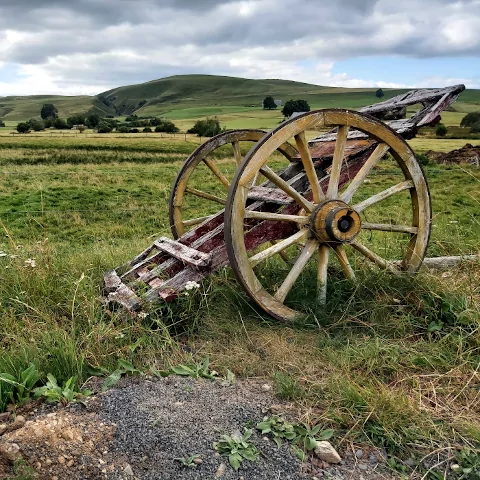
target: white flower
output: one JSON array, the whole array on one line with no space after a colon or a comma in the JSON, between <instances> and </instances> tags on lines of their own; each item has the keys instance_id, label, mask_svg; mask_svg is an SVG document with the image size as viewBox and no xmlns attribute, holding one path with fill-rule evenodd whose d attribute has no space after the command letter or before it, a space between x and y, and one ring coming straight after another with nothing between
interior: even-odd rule
<instances>
[{"instance_id":1,"label":"white flower","mask_svg":"<svg viewBox=\"0 0 480 480\"><path fill-rule=\"evenodd\" d=\"M196 289L200 287L200 284L194 281L188 281L185 286L185 290L191 290Z\"/></svg>"},{"instance_id":2,"label":"white flower","mask_svg":"<svg viewBox=\"0 0 480 480\"><path fill-rule=\"evenodd\" d=\"M13 259L18 258L18 255L12 254L11 253L10 258Z\"/></svg>"},{"instance_id":3,"label":"white flower","mask_svg":"<svg viewBox=\"0 0 480 480\"><path fill-rule=\"evenodd\" d=\"M145 319L149 314L145 312L140 312L137 314L138 318Z\"/></svg>"},{"instance_id":4,"label":"white flower","mask_svg":"<svg viewBox=\"0 0 480 480\"><path fill-rule=\"evenodd\" d=\"M185 296L189 296L189 293L188 292L184 292L184 294Z\"/></svg>"},{"instance_id":5,"label":"white flower","mask_svg":"<svg viewBox=\"0 0 480 480\"><path fill-rule=\"evenodd\" d=\"M9 255L5 252L3 251L2 251L0 251L0 257L5 257Z\"/></svg>"},{"instance_id":6,"label":"white flower","mask_svg":"<svg viewBox=\"0 0 480 480\"><path fill-rule=\"evenodd\" d=\"M25 265L31 267L31 268L35 268L36 267L36 263L35 259L30 259L30 258L24 261Z\"/></svg>"}]
</instances>

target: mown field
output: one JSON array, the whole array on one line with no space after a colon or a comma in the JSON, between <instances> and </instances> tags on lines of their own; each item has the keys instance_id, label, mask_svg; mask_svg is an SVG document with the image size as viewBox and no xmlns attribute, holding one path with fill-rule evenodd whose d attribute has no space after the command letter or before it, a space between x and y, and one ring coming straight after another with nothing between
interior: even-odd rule
<instances>
[{"instance_id":1,"label":"mown field","mask_svg":"<svg viewBox=\"0 0 480 480\"><path fill-rule=\"evenodd\" d=\"M312 324L280 325L257 310L238 287L229 268L205 280L197 291L142 318L128 318L109 310L102 302L102 273L133 258L157 236L169 235L168 198L173 180L184 159L200 142L196 137L129 136L124 139L113 134L100 137L0 136L0 370L17 376L32 362L44 376L51 372L60 383L75 375L80 386L93 371L112 372L119 359L131 361L139 370L162 369L181 362L191 364L209 356L213 368L224 375L227 368L242 377L265 377L273 380L278 396L297 403L307 422L334 428L333 443L341 447L359 442L386 448L392 468L408 474L413 470L402 462L411 456L419 465L412 468L423 478L439 479L445 462L427 472L421 461L427 455L431 465L454 457L464 468L480 463L477 453L480 443L480 263L466 263L452 271L438 272L423 271L415 277L393 277L366 268L356 286L339 279L330 286L333 295ZM434 218L429 256L479 253L480 223L480 171L475 167L428 165L424 166L431 190ZM419 139L411 142L416 151L447 150L464 145L464 140ZM377 169L366 189L380 191L392 177L389 163ZM232 152L226 149L219 153L225 173L231 175L235 167ZM201 178L203 189L216 188L213 179Z\"/></svg>"}]
</instances>

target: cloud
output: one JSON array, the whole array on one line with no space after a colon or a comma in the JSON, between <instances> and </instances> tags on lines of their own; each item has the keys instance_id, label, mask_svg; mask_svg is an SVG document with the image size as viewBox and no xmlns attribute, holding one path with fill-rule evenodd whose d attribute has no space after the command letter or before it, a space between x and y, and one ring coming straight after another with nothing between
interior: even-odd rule
<instances>
[{"instance_id":1,"label":"cloud","mask_svg":"<svg viewBox=\"0 0 480 480\"><path fill-rule=\"evenodd\" d=\"M338 0L332 3L315 0L215 0L84 0L3 0L0 6L0 64L15 66L20 80L14 84L3 81L0 92L26 93L80 91L98 92L121 85L140 82L175 74L190 73L207 73L260 78L283 78L328 85L359 86L402 86L406 81L382 82L381 78L359 78L355 72L332 73L336 62L357 57L398 56L404 58L421 58L471 56L480 56L480 0L428 0L428 13L423 0ZM450 75L432 71L431 78L439 79ZM475 79L462 74L470 85L477 84Z\"/></svg>"}]
</instances>

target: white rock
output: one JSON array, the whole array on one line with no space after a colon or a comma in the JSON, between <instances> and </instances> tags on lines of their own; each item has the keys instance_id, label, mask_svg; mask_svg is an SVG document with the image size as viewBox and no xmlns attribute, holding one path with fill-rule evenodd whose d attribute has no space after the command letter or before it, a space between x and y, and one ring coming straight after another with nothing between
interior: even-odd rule
<instances>
[{"instance_id":1,"label":"white rock","mask_svg":"<svg viewBox=\"0 0 480 480\"><path fill-rule=\"evenodd\" d=\"M317 457L324 461L328 463L332 463L336 464L341 462L341 457L331 444L327 441L318 441L315 449L315 453Z\"/></svg>"},{"instance_id":2,"label":"white rock","mask_svg":"<svg viewBox=\"0 0 480 480\"><path fill-rule=\"evenodd\" d=\"M134 475L133 472L132 468L128 463L124 469L124 473L127 475L132 476Z\"/></svg>"},{"instance_id":3,"label":"white rock","mask_svg":"<svg viewBox=\"0 0 480 480\"><path fill-rule=\"evenodd\" d=\"M267 384L263 384L261 388L261 389L263 389L261 390L266 392L271 390L272 389L271 385Z\"/></svg>"},{"instance_id":4,"label":"white rock","mask_svg":"<svg viewBox=\"0 0 480 480\"><path fill-rule=\"evenodd\" d=\"M226 465L223 463L221 463L218 468L215 474L215 478L220 478L225 473L226 469Z\"/></svg>"}]
</instances>

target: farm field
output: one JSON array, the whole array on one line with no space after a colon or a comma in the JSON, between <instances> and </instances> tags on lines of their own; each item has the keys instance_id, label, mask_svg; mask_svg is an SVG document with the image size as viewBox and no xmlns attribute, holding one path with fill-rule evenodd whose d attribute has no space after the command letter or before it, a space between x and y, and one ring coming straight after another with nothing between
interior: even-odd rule
<instances>
[{"instance_id":1,"label":"farm field","mask_svg":"<svg viewBox=\"0 0 480 480\"><path fill-rule=\"evenodd\" d=\"M338 439L385 448L393 468L409 470L401 461L411 457L418 460L435 452L468 454L480 441L480 404L478 397L480 350L480 264L467 262L454 270L440 273L423 271L416 277L393 277L365 268L356 287L340 278L330 286L334 294L313 324L279 325L253 307L227 268L204 281L191 295L153 311L145 318L123 318L120 313L109 310L101 301L103 272L132 259L157 236L169 235L168 204L170 188L183 160L201 141L195 136L128 135L125 139L116 135L65 137L45 134L34 136L0 135L0 309L0 371L18 375L32 362L45 375L52 372L60 383L75 375L80 385L94 369L112 372L119 359L130 360L139 370L160 369L179 363L191 364L207 357L222 375L228 368L241 377L264 377L272 379L278 396L291 401L308 413L308 421L333 428ZM480 169L468 166L425 165L432 197L433 225L429 256L478 253L480 233ZM446 151L463 146L467 141L420 138L410 142L419 153L430 149ZM388 161L373 173L366 194L382 189L396 178ZM235 165L231 149L224 148L217 154L224 174L232 177ZM203 189L227 195L212 177L199 177ZM212 213L196 205L198 215ZM271 275L279 266L273 263ZM385 241L385 253L391 246Z\"/></svg>"}]
</instances>

